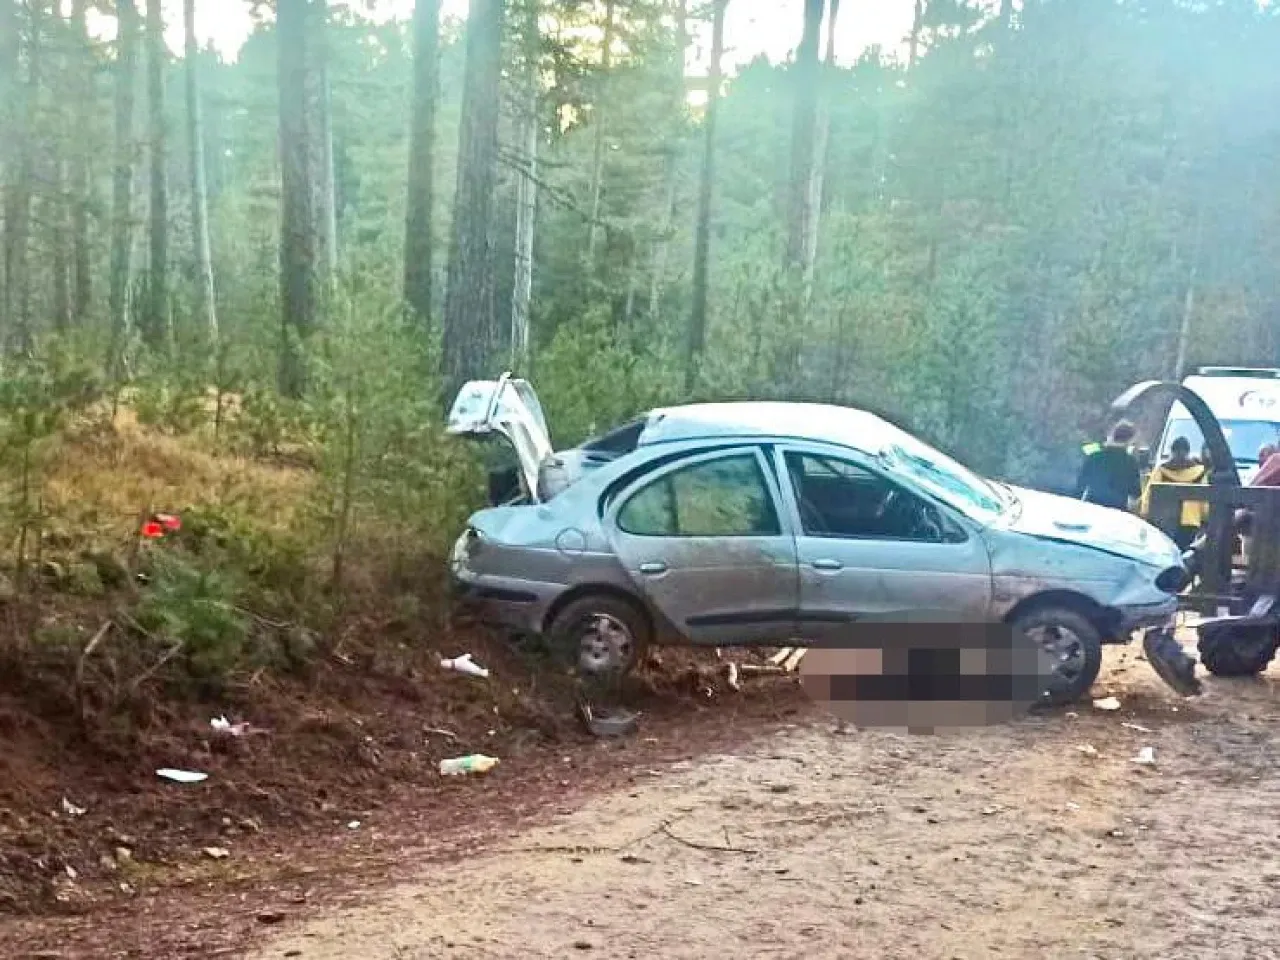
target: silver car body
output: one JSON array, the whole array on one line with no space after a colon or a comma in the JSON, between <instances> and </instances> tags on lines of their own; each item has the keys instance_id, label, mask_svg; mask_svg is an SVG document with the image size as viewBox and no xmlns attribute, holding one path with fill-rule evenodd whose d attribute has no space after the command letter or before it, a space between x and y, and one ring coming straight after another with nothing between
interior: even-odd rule
<instances>
[{"instance_id":1,"label":"silver car body","mask_svg":"<svg viewBox=\"0 0 1280 960\"><path fill-rule=\"evenodd\" d=\"M553 454L545 421L529 384L507 378L464 386L448 424L455 435L501 434L511 440L519 457L525 495L508 504L478 511L455 544L450 565L457 588L478 604L486 620L521 632L542 633L566 602L591 592L620 592L645 607L658 642L727 645L817 643L852 621L1001 621L1030 601L1049 600L1087 612L1108 642L1124 641L1137 628L1166 623L1177 608L1168 577L1182 568L1179 550L1167 536L1135 516L1082 502L987 481L878 416L848 408L804 403L746 402L693 405L655 410L598 441ZM674 490L677 479L703 470L751 474L768 494L759 504L767 521L731 536L628 532L618 515L647 491ZM874 482L924 517L926 536L853 536L816 533L798 493L801 484L830 480L828 469L846 483Z\"/></svg>"}]
</instances>

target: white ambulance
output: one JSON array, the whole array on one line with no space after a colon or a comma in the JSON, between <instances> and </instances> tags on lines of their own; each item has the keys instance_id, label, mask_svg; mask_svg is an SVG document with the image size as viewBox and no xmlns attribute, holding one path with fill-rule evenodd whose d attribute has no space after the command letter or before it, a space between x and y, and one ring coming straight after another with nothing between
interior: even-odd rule
<instances>
[{"instance_id":1,"label":"white ambulance","mask_svg":"<svg viewBox=\"0 0 1280 960\"><path fill-rule=\"evenodd\" d=\"M1247 485L1258 470L1259 450L1268 445L1280 445L1280 369L1223 367L1203 367L1184 379L1183 384L1201 397L1219 422L1232 452L1242 483ZM1174 402L1169 411L1157 450L1157 463L1168 457L1172 443L1179 437L1185 437L1190 442L1193 455L1199 455L1203 446L1202 434L1191 415L1181 403Z\"/></svg>"}]
</instances>

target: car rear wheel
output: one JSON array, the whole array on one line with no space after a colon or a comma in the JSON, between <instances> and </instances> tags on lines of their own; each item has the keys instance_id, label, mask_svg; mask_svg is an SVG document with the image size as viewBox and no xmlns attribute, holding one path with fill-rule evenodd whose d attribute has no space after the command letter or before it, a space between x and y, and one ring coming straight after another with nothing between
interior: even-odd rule
<instances>
[{"instance_id":1,"label":"car rear wheel","mask_svg":"<svg viewBox=\"0 0 1280 960\"><path fill-rule=\"evenodd\" d=\"M1074 610L1058 607L1046 607L1031 610L1017 617L1011 625L1044 652L1049 662L1049 671L1044 692L1036 703L1038 707L1064 706L1078 701L1087 694L1095 681L1101 668L1102 648L1100 631L1089 619Z\"/></svg>"},{"instance_id":2,"label":"car rear wheel","mask_svg":"<svg viewBox=\"0 0 1280 960\"><path fill-rule=\"evenodd\" d=\"M602 593L586 595L571 602L554 617L547 633L557 657L572 665L580 675L586 678L619 677L629 672L637 663L650 636L647 620L637 606L617 596Z\"/></svg>"}]
</instances>

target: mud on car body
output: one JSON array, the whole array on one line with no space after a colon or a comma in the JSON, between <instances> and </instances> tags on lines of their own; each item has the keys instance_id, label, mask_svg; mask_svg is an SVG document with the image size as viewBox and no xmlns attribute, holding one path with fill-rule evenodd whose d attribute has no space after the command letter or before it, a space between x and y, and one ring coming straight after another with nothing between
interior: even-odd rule
<instances>
[{"instance_id":1,"label":"mud on car body","mask_svg":"<svg viewBox=\"0 0 1280 960\"><path fill-rule=\"evenodd\" d=\"M503 501L475 513L453 548L450 570L459 592L488 622L522 633L543 636L587 674L629 670L646 644L743 645L811 645L833 642L852 622L1005 622L1032 637L1051 661L1045 701L1060 704L1083 697L1097 676L1103 643L1126 642L1134 629L1169 622L1183 574L1178 547L1160 531L1129 514L985 479L873 413L843 407L789 402L734 402L659 408L577 448L555 453L537 396L527 382L507 378L466 384L451 411L448 430L458 436L506 438L517 454L516 483L490 483Z\"/></svg>"}]
</instances>

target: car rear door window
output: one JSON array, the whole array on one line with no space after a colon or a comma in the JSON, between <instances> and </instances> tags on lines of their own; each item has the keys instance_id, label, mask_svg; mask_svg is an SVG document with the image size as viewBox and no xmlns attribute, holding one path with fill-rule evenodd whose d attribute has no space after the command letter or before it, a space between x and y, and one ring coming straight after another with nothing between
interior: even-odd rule
<instances>
[{"instance_id":1,"label":"car rear door window","mask_svg":"<svg viewBox=\"0 0 1280 960\"><path fill-rule=\"evenodd\" d=\"M632 495L618 513L618 525L626 533L642 536L681 537L735 537L780 535L781 529L777 513L757 456L752 452L695 463L666 473Z\"/></svg>"}]
</instances>

